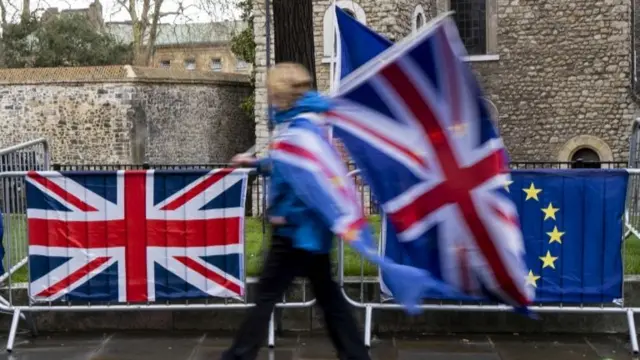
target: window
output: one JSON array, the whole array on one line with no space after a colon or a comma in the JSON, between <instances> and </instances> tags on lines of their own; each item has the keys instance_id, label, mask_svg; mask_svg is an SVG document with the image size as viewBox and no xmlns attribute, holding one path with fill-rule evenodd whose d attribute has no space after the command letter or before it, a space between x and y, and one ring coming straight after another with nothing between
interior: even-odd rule
<instances>
[{"instance_id":1,"label":"window","mask_svg":"<svg viewBox=\"0 0 640 360\"><path fill-rule=\"evenodd\" d=\"M426 19L423 7L421 5L417 5L415 9L413 14L412 21L412 30L415 34L419 29L425 25L426 21Z\"/></svg>"},{"instance_id":2,"label":"window","mask_svg":"<svg viewBox=\"0 0 640 360\"><path fill-rule=\"evenodd\" d=\"M335 16L333 6L329 6L324 15L323 20L323 51L324 63L329 61L335 49L337 43L336 38L334 22ZM352 0L337 0L335 5L345 11L350 15L356 18L360 22L366 25L366 15L362 7Z\"/></svg>"},{"instance_id":3,"label":"window","mask_svg":"<svg viewBox=\"0 0 640 360\"><path fill-rule=\"evenodd\" d=\"M572 155L571 160L572 164L571 165L572 168L601 168L600 159L599 155L593 150L589 148L580 148Z\"/></svg>"},{"instance_id":4,"label":"window","mask_svg":"<svg viewBox=\"0 0 640 360\"><path fill-rule=\"evenodd\" d=\"M191 58L192 59L188 59L184 61L185 68L186 70L190 70L191 71L196 69L196 63L195 59Z\"/></svg>"},{"instance_id":5,"label":"window","mask_svg":"<svg viewBox=\"0 0 640 360\"><path fill-rule=\"evenodd\" d=\"M466 48L469 55L481 55L487 53L487 0L450 0L450 9L454 12L453 17L459 30L460 36Z\"/></svg>"},{"instance_id":6,"label":"window","mask_svg":"<svg viewBox=\"0 0 640 360\"><path fill-rule=\"evenodd\" d=\"M248 63L246 61L242 60L238 60L237 64L236 65L236 69L239 70L246 70L248 67Z\"/></svg>"},{"instance_id":7,"label":"window","mask_svg":"<svg viewBox=\"0 0 640 360\"><path fill-rule=\"evenodd\" d=\"M419 30L424 24L424 15L422 14L418 14L416 18L416 29Z\"/></svg>"},{"instance_id":8,"label":"window","mask_svg":"<svg viewBox=\"0 0 640 360\"><path fill-rule=\"evenodd\" d=\"M215 72L219 72L222 71L222 60L218 58L215 58L211 60L210 65L211 70Z\"/></svg>"},{"instance_id":9,"label":"window","mask_svg":"<svg viewBox=\"0 0 640 360\"><path fill-rule=\"evenodd\" d=\"M171 62L170 60L161 60L159 64L161 68L170 68Z\"/></svg>"},{"instance_id":10,"label":"window","mask_svg":"<svg viewBox=\"0 0 640 360\"><path fill-rule=\"evenodd\" d=\"M468 54L467 61L495 61L500 59L498 52L498 0L436 0L436 10L439 15L448 11L454 11L452 18L456 23L460 36Z\"/></svg>"}]
</instances>

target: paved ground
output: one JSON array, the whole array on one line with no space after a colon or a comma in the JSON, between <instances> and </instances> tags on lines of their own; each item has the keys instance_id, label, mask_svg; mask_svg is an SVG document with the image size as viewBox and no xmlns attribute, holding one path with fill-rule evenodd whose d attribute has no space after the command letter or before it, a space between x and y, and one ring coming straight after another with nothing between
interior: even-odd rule
<instances>
[{"instance_id":1,"label":"paved ground","mask_svg":"<svg viewBox=\"0 0 640 360\"><path fill-rule=\"evenodd\" d=\"M546 337L491 335L471 335L467 336L423 336L419 338L394 338L374 341L371 358L381 360L573 360L631 359L625 337ZM141 359L160 360L216 360L230 340L207 334L152 335L143 334L116 333L95 335L42 335L36 339L18 338L13 354L0 353L0 360L137 360ZM266 348L262 353L260 359L271 360L336 359L329 342L323 337L292 336L278 339L277 348L270 351Z\"/></svg>"}]
</instances>

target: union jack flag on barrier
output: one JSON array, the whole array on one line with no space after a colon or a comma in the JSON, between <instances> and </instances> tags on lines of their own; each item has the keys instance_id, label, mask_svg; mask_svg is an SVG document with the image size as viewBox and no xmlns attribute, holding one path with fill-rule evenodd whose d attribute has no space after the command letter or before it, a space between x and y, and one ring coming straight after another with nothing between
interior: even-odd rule
<instances>
[{"instance_id":1,"label":"union jack flag on barrier","mask_svg":"<svg viewBox=\"0 0 640 360\"><path fill-rule=\"evenodd\" d=\"M30 295L34 301L85 300L99 301L144 302L165 299L176 299L214 297L237 297L244 294L244 213L247 173L241 170L220 169L211 171L178 171L56 172L30 172L26 178L27 190L29 245Z\"/></svg>"},{"instance_id":2,"label":"union jack flag on barrier","mask_svg":"<svg viewBox=\"0 0 640 360\"><path fill-rule=\"evenodd\" d=\"M482 92L469 68L459 59L465 52L454 23L450 18L440 17L414 38L391 47L380 54L370 54L372 59L343 79L335 99L337 106L329 115L333 120L335 137L340 138L366 179L389 220L390 231L396 232L407 254L421 259L437 244L440 268L428 268L434 276L470 295L486 295L519 308L525 307L532 302L533 290L525 285L526 270L524 245L516 207L503 186L509 181L506 152L482 98ZM366 59L366 54L353 54L348 51L372 51L361 45L377 39L365 31L353 32L341 28L341 53L345 59ZM338 12L338 20L347 16Z\"/></svg>"}]
</instances>

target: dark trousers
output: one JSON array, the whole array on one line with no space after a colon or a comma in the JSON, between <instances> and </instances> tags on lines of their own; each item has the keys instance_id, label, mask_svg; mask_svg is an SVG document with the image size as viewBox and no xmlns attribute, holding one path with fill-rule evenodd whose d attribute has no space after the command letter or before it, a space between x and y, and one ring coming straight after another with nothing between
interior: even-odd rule
<instances>
[{"instance_id":1,"label":"dark trousers","mask_svg":"<svg viewBox=\"0 0 640 360\"><path fill-rule=\"evenodd\" d=\"M255 308L251 308L243 322L230 349L223 354L222 359L227 360L237 359L248 360L256 359L261 346L266 339L270 317L276 303L282 299L283 295L296 276L305 276L310 280L317 302L323 311L327 329L332 342L338 353L338 358L342 360L369 360L370 358L348 304L342 295L338 285L332 279L330 258L328 254L315 254L299 249L293 248L291 240L284 237L274 236L259 282Z\"/></svg>"}]
</instances>

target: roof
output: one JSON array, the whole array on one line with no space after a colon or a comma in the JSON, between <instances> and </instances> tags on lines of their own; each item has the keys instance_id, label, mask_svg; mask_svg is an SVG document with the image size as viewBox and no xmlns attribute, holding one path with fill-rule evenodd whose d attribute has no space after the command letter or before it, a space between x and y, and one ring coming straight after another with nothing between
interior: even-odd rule
<instances>
[{"instance_id":1,"label":"roof","mask_svg":"<svg viewBox=\"0 0 640 360\"><path fill-rule=\"evenodd\" d=\"M249 84L249 76L239 74L184 70L140 67L126 65L120 66L74 67L40 68L0 69L0 84L7 85L52 83L131 82L170 83L193 83L222 84Z\"/></svg>"},{"instance_id":2,"label":"roof","mask_svg":"<svg viewBox=\"0 0 640 360\"><path fill-rule=\"evenodd\" d=\"M158 24L158 33L155 46L164 46L184 44L192 44L222 42L228 42L232 39L234 35L244 30L247 26L246 22L236 21L226 21L222 22L201 23L179 24ZM121 41L127 43L132 42L132 26L130 22L109 22L105 24L106 31Z\"/></svg>"}]
</instances>

